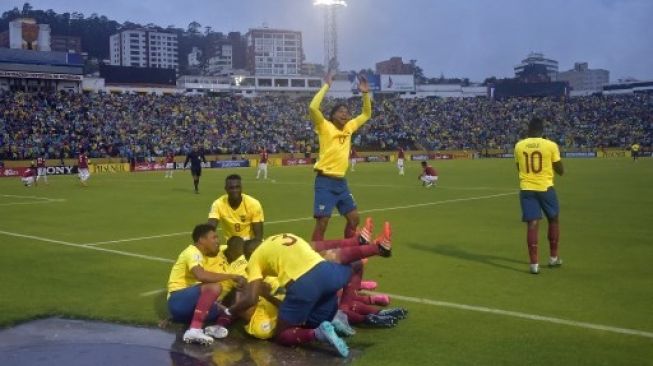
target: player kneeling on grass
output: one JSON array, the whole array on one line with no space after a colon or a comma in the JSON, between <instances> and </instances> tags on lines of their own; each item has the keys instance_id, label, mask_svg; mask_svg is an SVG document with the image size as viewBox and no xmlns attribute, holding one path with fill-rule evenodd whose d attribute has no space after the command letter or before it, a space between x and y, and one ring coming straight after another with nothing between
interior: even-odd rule
<instances>
[{"instance_id":1,"label":"player kneeling on grass","mask_svg":"<svg viewBox=\"0 0 653 366\"><path fill-rule=\"evenodd\" d=\"M429 188L433 186L437 183L438 179L438 174L436 170L432 166L428 165L426 161L422 161L421 164L423 171L417 178L422 181L422 185L427 188Z\"/></svg>"},{"instance_id":2,"label":"player kneeling on grass","mask_svg":"<svg viewBox=\"0 0 653 366\"><path fill-rule=\"evenodd\" d=\"M228 333L226 329L218 325L203 327L205 321L216 321L218 310L216 302L221 290L220 281L229 280L234 280L240 285L245 284L245 279L240 276L211 272L204 269L209 257L215 257L218 253L218 240L214 227L207 224L200 224L195 227L192 233L192 238L195 242L182 251L172 268L168 283L168 308L174 322L190 322L190 326L183 336L184 341L190 343L212 344L214 338L224 338Z\"/></svg>"}]
</instances>

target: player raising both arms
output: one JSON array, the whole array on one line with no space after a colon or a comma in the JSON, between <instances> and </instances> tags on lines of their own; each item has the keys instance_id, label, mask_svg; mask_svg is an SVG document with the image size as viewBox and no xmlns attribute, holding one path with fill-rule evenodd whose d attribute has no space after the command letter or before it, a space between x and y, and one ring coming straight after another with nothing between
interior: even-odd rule
<instances>
[{"instance_id":1,"label":"player raising both arms","mask_svg":"<svg viewBox=\"0 0 653 366\"><path fill-rule=\"evenodd\" d=\"M372 109L368 83L366 79L360 77L359 89L363 97L362 113L353 119L346 105L338 104L333 107L329 115L329 120L325 119L320 109L321 103L333 80L333 75L329 72L325 79L325 83L320 90L314 97L309 106L309 113L319 137L319 161L313 166L317 174L315 181L314 194L314 215L316 222L312 238L315 241L323 239L333 209L337 208L340 214L345 216L347 221L345 228L344 237L351 237L355 235L355 231L360 219L354 200L346 181L345 176L348 166L348 156L351 149L351 138L353 133L371 118Z\"/></svg>"},{"instance_id":2,"label":"player raising both arms","mask_svg":"<svg viewBox=\"0 0 653 366\"><path fill-rule=\"evenodd\" d=\"M559 226L559 206L556 192L553 186L554 171L559 175L563 175L564 171L558 146L555 142L543 138L543 121L536 117L530 121L528 129L528 137L518 142L515 147L514 154L519 174L520 186L520 198L522 213L522 220L527 224L527 242L530 260L530 273L539 274L538 253L538 225L544 211L548 221L548 237L550 248L549 267L561 266L562 261L558 256Z\"/></svg>"}]
</instances>

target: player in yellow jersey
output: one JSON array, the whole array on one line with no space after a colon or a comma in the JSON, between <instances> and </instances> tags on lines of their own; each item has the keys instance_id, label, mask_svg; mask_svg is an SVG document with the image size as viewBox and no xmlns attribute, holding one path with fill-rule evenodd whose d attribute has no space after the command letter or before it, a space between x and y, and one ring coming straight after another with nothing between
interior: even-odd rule
<instances>
[{"instance_id":1,"label":"player in yellow jersey","mask_svg":"<svg viewBox=\"0 0 653 366\"><path fill-rule=\"evenodd\" d=\"M346 217L345 237L353 237L359 222L359 215L352 195L348 187L345 177L349 162L349 155L351 148L351 138L354 132L371 118L372 109L368 81L361 77L359 84L359 89L363 96L362 113L353 119L346 105L340 104L334 106L329 115L329 120L325 119L320 109L321 103L333 80L333 75L329 72L325 79L325 83L314 97L309 106L309 114L319 138L319 158L313 169L318 173L315 180L314 197L314 215L316 223L312 237L313 241L323 240L332 211L336 207L340 214Z\"/></svg>"},{"instance_id":2,"label":"player in yellow jersey","mask_svg":"<svg viewBox=\"0 0 653 366\"><path fill-rule=\"evenodd\" d=\"M247 273L248 282L241 300L224 311L228 314L233 314L249 308L257 303L258 297L262 292L263 280L268 277L277 277L280 286L286 289L285 298L280 303L274 341L284 345L296 345L318 340L331 343L344 358L349 352L346 344L336 333L336 329L344 334L352 334L351 328L346 324L334 320L338 307L337 292L347 285L352 275L352 267L346 263L352 263L370 255L381 255L389 258L391 251L391 241L375 244L360 245L342 249L347 251L347 259L341 259L339 264L324 259L307 242L293 234L279 234L268 238L259 244L249 242L245 247L245 256L248 260ZM346 295L353 297L353 288L343 291L343 302Z\"/></svg>"},{"instance_id":3,"label":"player in yellow jersey","mask_svg":"<svg viewBox=\"0 0 653 366\"><path fill-rule=\"evenodd\" d=\"M233 236L237 236L246 240L254 240L260 242L263 238L263 229L264 215L262 207L259 201L252 197L242 193L242 180L240 176L236 174L231 174L225 180L225 190L227 194L223 195L213 202L209 214L208 224L217 228L218 222L223 230L223 234L226 243Z\"/></svg>"},{"instance_id":4,"label":"player in yellow jersey","mask_svg":"<svg viewBox=\"0 0 653 366\"><path fill-rule=\"evenodd\" d=\"M544 211L548 221L548 238L550 246L549 267L556 267L561 265L562 261L558 256L559 228L559 206L557 196L553 184L554 172L563 176L564 170L557 144L543 137L543 121L536 117L530 121L528 129L528 137L518 142L515 147L514 154L519 174L520 188L520 198L522 213L522 219L527 225L527 240L530 262L530 273L539 274L538 255L537 251L538 243L538 225Z\"/></svg>"},{"instance_id":5,"label":"player in yellow jersey","mask_svg":"<svg viewBox=\"0 0 653 366\"><path fill-rule=\"evenodd\" d=\"M632 154L633 161L636 161L638 159L639 155L640 146L638 143L634 143L631 147L631 156Z\"/></svg>"},{"instance_id":6,"label":"player in yellow jersey","mask_svg":"<svg viewBox=\"0 0 653 366\"><path fill-rule=\"evenodd\" d=\"M173 320L179 322L190 322L190 326L183 336L183 341L207 344L212 344L214 338L222 338L227 335L226 329L217 325L202 328L205 321L212 321L216 319L218 312L216 302L221 290L220 281L231 280L237 281L240 285L244 284L244 278L240 276L209 271L205 269L209 258L218 256L218 241L215 228L207 224L200 224L195 227L192 233L193 244L189 245L186 249L182 251L172 268L168 283L168 308Z\"/></svg>"}]
</instances>

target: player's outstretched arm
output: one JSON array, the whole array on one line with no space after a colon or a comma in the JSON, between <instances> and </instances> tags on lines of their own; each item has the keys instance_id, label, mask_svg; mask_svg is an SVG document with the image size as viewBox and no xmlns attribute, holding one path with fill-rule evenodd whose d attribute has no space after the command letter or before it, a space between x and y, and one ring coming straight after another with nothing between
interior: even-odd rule
<instances>
[{"instance_id":1,"label":"player's outstretched arm","mask_svg":"<svg viewBox=\"0 0 653 366\"><path fill-rule=\"evenodd\" d=\"M361 114L360 114L350 122L346 125L349 127L350 126L352 132L356 130L371 118L372 114L371 99L369 93L369 84L366 78L361 76L359 79L359 90L362 94L363 101Z\"/></svg>"},{"instance_id":2,"label":"player's outstretched arm","mask_svg":"<svg viewBox=\"0 0 653 366\"><path fill-rule=\"evenodd\" d=\"M252 223L252 229L254 233L254 237L250 240L254 240L258 242L258 243L262 242L263 238L263 222L256 222Z\"/></svg>"},{"instance_id":3,"label":"player's outstretched arm","mask_svg":"<svg viewBox=\"0 0 653 366\"><path fill-rule=\"evenodd\" d=\"M311 119L316 125L324 122L324 117L320 109L321 103L333 80L333 76L330 71L325 77L324 84L320 90L316 94L312 100L309 106L309 114Z\"/></svg>"}]
</instances>

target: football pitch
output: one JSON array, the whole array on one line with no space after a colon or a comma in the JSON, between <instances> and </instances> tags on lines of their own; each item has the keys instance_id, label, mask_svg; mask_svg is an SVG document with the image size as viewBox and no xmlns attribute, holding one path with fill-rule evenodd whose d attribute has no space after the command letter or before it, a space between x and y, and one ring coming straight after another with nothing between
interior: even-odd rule
<instances>
[{"instance_id":1,"label":"football pitch","mask_svg":"<svg viewBox=\"0 0 653 366\"><path fill-rule=\"evenodd\" d=\"M653 365L653 159L620 159L564 160L566 175L555 179L561 207L561 268L549 269L544 265L539 275L528 274L525 225L520 222L517 174L513 160L434 161L441 176L437 187L425 190L417 179L418 163L407 164L406 176L398 176L394 165L387 163L360 164L347 176L362 217L372 216L378 229L386 219L393 224L393 257L374 257L368 262L365 278L379 281L378 291L394 295L392 304L410 309L409 318L393 329L361 329L348 343L362 352L355 365ZM95 174L84 189L73 176L50 177L50 184L26 189L15 179L0 179L0 328L48 314L149 325L156 325L166 304L163 292L173 260L190 241L191 227L206 220L211 202L223 193L224 177L235 172L243 176L243 190L261 201L265 212L265 236L288 231L309 239L313 228L312 210L314 173L308 167L270 167L270 181L255 181L255 168L203 170L199 195L194 194L189 171L176 171L173 179L164 179L163 173ZM545 222L540 227L540 263L545 265L549 255ZM345 221L334 215L329 227L327 238L340 238Z\"/></svg>"}]
</instances>

